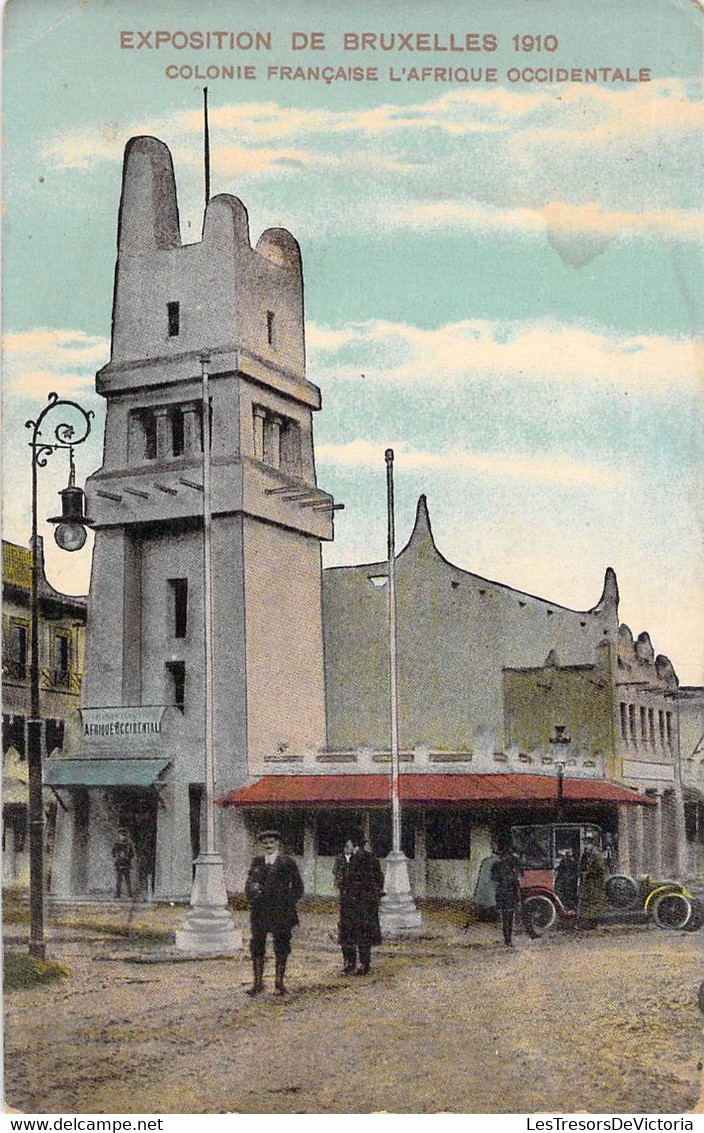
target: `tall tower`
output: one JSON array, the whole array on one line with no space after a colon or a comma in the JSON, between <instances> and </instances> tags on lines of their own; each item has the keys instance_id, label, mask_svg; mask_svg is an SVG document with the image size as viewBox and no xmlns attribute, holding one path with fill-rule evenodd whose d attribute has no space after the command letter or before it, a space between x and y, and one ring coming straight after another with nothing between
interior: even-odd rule
<instances>
[{"instance_id":1,"label":"tall tower","mask_svg":"<svg viewBox=\"0 0 704 1133\"><path fill-rule=\"evenodd\" d=\"M136 137L126 146L120 207L110 363L97 374L96 389L107 401L103 466L87 482L88 505L96 530L91 583L84 691L84 756L96 755L85 723L92 709L108 714L168 706L161 748L155 739L148 754L169 760L160 794L154 888L157 896L186 896L190 890L199 790L204 778L204 657L201 355L209 355L210 387L216 792L223 792L262 772L266 756L326 742L321 608L321 540L332 539L333 501L316 486L311 413L322 405L318 388L306 380L302 267L298 243L285 229L268 229L252 248L245 206L233 195L217 195L206 206L201 242L182 243L170 150L154 137ZM121 753L115 746L112 755L130 754L123 737Z\"/></svg>"}]
</instances>

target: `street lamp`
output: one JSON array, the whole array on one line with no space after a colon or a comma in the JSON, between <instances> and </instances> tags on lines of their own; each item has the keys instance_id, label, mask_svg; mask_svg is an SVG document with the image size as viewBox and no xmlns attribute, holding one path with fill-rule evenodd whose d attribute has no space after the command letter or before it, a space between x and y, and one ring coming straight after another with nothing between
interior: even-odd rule
<instances>
[{"instance_id":1,"label":"street lamp","mask_svg":"<svg viewBox=\"0 0 704 1133\"><path fill-rule=\"evenodd\" d=\"M48 520L56 524L55 539L61 550L72 551L80 549L86 541L86 526L91 522L85 515L83 490L75 486L74 448L85 442L90 433L93 412L84 410L77 402L60 398L53 392L48 395L48 402L36 420L27 420L25 427L31 429L32 506L30 631L31 647L30 680L30 716L27 726L29 783L30 917L29 955L45 959L43 858L44 826L42 780L42 722L40 712L40 680L38 590L39 566L37 508L37 469L46 466L49 457L57 451L68 451L70 469L68 486L59 493L62 499L62 515ZM62 419L54 427L51 439L42 436L42 426L48 414L56 410L78 419L78 432L70 420Z\"/></svg>"},{"instance_id":2,"label":"street lamp","mask_svg":"<svg viewBox=\"0 0 704 1133\"><path fill-rule=\"evenodd\" d=\"M555 763L557 772L557 820L560 821L562 817L564 794L564 770L566 763L565 759L560 757L560 750L571 744L571 738L567 733L566 725L554 725L554 735L550 738L549 743L555 747L556 753Z\"/></svg>"},{"instance_id":3,"label":"street lamp","mask_svg":"<svg viewBox=\"0 0 704 1133\"><path fill-rule=\"evenodd\" d=\"M215 765L214 734L214 662L212 565L211 444L209 379L210 355L204 354L201 359L203 512L204 642L205 714L205 846L194 863L195 869L189 910L182 928L175 933L176 948L184 951L227 954L240 952L242 948L242 933L235 926L228 906L223 859L217 848L214 805Z\"/></svg>"},{"instance_id":4,"label":"street lamp","mask_svg":"<svg viewBox=\"0 0 704 1133\"><path fill-rule=\"evenodd\" d=\"M401 821L399 779L398 681L397 642L397 614L395 558L395 527L393 470L394 454L392 448L385 451L387 486L389 623L391 780L392 848L386 859L385 891L380 908L380 918L382 930L389 934L396 934L419 927L421 923L421 913L416 909L411 892L407 860L401 848Z\"/></svg>"}]
</instances>

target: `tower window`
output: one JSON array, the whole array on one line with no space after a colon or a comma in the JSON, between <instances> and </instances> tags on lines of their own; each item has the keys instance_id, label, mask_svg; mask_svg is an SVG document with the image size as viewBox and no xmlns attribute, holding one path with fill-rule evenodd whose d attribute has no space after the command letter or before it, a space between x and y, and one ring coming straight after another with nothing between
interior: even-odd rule
<instances>
[{"instance_id":1,"label":"tower window","mask_svg":"<svg viewBox=\"0 0 704 1133\"><path fill-rule=\"evenodd\" d=\"M268 309L267 314L267 341L270 346L274 346L274 312Z\"/></svg>"},{"instance_id":2,"label":"tower window","mask_svg":"<svg viewBox=\"0 0 704 1133\"><path fill-rule=\"evenodd\" d=\"M11 624L10 635L10 675L16 679L24 679L27 672L28 646L28 628L24 625L16 622Z\"/></svg>"},{"instance_id":3,"label":"tower window","mask_svg":"<svg viewBox=\"0 0 704 1133\"><path fill-rule=\"evenodd\" d=\"M55 638L54 654L55 666L55 671L54 675L56 684L67 685L69 678L70 656L70 640L67 634L57 634Z\"/></svg>"},{"instance_id":4,"label":"tower window","mask_svg":"<svg viewBox=\"0 0 704 1133\"><path fill-rule=\"evenodd\" d=\"M297 421L282 416L272 410L259 405L253 405L254 452L255 457L272 467L279 468L294 477L300 478L303 473L301 426Z\"/></svg>"},{"instance_id":5,"label":"tower window","mask_svg":"<svg viewBox=\"0 0 704 1133\"><path fill-rule=\"evenodd\" d=\"M145 411L141 416L144 438L144 457L148 460L152 460L156 458L157 452L157 431L156 418L154 413L150 411Z\"/></svg>"},{"instance_id":6,"label":"tower window","mask_svg":"<svg viewBox=\"0 0 704 1133\"><path fill-rule=\"evenodd\" d=\"M177 301L167 302L168 330L169 337L175 337L179 335L180 331L180 303Z\"/></svg>"},{"instance_id":7,"label":"tower window","mask_svg":"<svg viewBox=\"0 0 704 1133\"><path fill-rule=\"evenodd\" d=\"M170 676L172 684L172 701L174 706L183 712L185 707L185 662L181 661L172 661L166 663L166 669Z\"/></svg>"},{"instance_id":8,"label":"tower window","mask_svg":"<svg viewBox=\"0 0 704 1133\"><path fill-rule=\"evenodd\" d=\"M621 735L624 740L627 740L628 736L628 713L627 706L624 702L620 702L620 715Z\"/></svg>"},{"instance_id":9,"label":"tower window","mask_svg":"<svg viewBox=\"0 0 704 1133\"><path fill-rule=\"evenodd\" d=\"M188 580L184 578L168 579L173 598L173 630L175 638L185 638L187 629L188 601Z\"/></svg>"},{"instance_id":10,"label":"tower window","mask_svg":"<svg viewBox=\"0 0 704 1133\"><path fill-rule=\"evenodd\" d=\"M279 468L281 464L281 432L282 418L278 415L274 413L267 413L264 423L264 462L272 467Z\"/></svg>"},{"instance_id":11,"label":"tower window","mask_svg":"<svg viewBox=\"0 0 704 1133\"><path fill-rule=\"evenodd\" d=\"M184 423L184 417L182 408L179 406L173 408L170 414L171 431L172 439L172 451L174 457L182 455L184 451L185 440Z\"/></svg>"},{"instance_id":12,"label":"tower window","mask_svg":"<svg viewBox=\"0 0 704 1133\"><path fill-rule=\"evenodd\" d=\"M56 749L63 749L65 727L65 721L58 719L47 719L45 726L46 750L49 755Z\"/></svg>"},{"instance_id":13,"label":"tower window","mask_svg":"<svg viewBox=\"0 0 704 1133\"><path fill-rule=\"evenodd\" d=\"M22 716L17 716L3 715L3 727L2 736L3 756L10 747L14 748L22 759L25 754L25 718Z\"/></svg>"}]
</instances>

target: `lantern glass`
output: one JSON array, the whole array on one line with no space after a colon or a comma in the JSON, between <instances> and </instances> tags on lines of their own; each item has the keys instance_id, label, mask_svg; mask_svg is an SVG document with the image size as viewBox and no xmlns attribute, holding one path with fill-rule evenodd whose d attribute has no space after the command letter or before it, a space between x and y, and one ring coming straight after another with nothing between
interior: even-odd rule
<instances>
[{"instance_id":1,"label":"lantern glass","mask_svg":"<svg viewBox=\"0 0 704 1133\"><path fill-rule=\"evenodd\" d=\"M60 523L55 530L55 541L62 550L69 551L76 551L81 549L85 545L87 534L86 529L81 524L73 523Z\"/></svg>"}]
</instances>

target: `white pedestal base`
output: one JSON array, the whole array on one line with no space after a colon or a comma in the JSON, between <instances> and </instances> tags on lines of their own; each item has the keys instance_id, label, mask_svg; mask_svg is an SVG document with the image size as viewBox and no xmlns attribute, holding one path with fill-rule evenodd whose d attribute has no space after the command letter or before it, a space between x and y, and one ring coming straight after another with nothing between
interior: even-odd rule
<instances>
[{"instance_id":1,"label":"white pedestal base","mask_svg":"<svg viewBox=\"0 0 704 1133\"><path fill-rule=\"evenodd\" d=\"M407 860L402 851L393 851L386 857L385 893L380 905L380 921L382 933L386 935L401 935L411 932L421 927L421 912L417 910L411 893Z\"/></svg>"},{"instance_id":2,"label":"white pedestal base","mask_svg":"<svg viewBox=\"0 0 704 1133\"><path fill-rule=\"evenodd\" d=\"M224 875L223 860L219 854L201 853L195 863L195 874L189 911L182 928L176 932L176 948L183 951L204 953L237 954L243 950L242 933L236 928L228 906Z\"/></svg>"}]
</instances>

